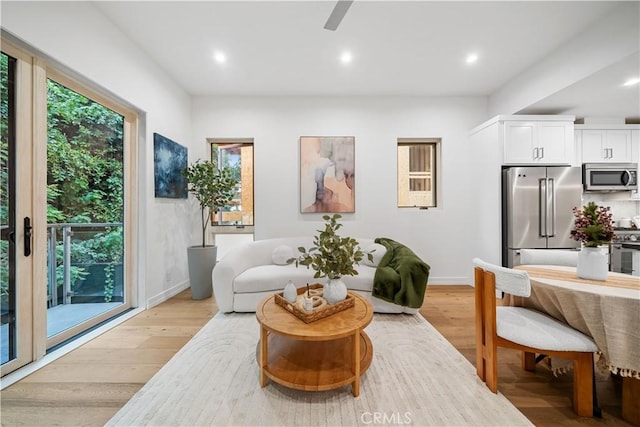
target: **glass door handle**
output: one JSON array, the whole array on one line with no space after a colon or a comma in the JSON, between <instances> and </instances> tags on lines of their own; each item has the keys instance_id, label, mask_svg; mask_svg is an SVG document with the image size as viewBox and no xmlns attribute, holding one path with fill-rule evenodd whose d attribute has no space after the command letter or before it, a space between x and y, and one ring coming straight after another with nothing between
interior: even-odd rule
<instances>
[{"instance_id":1,"label":"glass door handle","mask_svg":"<svg viewBox=\"0 0 640 427\"><path fill-rule=\"evenodd\" d=\"M32 231L31 220L29 217L25 217L24 220L24 256L27 257L31 255L31 247Z\"/></svg>"}]
</instances>

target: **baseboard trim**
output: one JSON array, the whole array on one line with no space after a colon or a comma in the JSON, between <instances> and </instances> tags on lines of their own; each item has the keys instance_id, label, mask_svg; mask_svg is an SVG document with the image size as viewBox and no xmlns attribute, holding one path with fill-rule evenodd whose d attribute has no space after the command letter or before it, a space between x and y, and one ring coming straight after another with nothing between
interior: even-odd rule
<instances>
[{"instance_id":1,"label":"baseboard trim","mask_svg":"<svg viewBox=\"0 0 640 427\"><path fill-rule=\"evenodd\" d=\"M472 283L470 277L430 277L427 284L442 285L463 285Z\"/></svg>"},{"instance_id":2,"label":"baseboard trim","mask_svg":"<svg viewBox=\"0 0 640 427\"><path fill-rule=\"evenodd\" d=\"M148 299L146 304L146 308L149 309L155 306L160 304L178 294L189 287L190 285L189 281L184 281Z\"/></svg>"}]
</instances>

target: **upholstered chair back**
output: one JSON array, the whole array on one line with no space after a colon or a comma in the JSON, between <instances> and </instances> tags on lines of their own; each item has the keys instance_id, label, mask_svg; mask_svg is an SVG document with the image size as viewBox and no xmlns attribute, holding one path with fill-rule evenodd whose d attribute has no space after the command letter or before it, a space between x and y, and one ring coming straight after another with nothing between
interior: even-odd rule
<instances>
[{"instance_id":1,"label":"upholstered chair back","mask_svg":"<svg viewBox=\"0 0 640 427\"><path fill-rule=\"evenodd\" d=\"M531 293L531 288L529 276L525 271L520 271L494 265L488 263L478 258L474 258L473 264L483 269L483 270L492 272L495 276L495 288L498 290L512 295L524 297L529 297Z\"/></svg>"}]
</instances>

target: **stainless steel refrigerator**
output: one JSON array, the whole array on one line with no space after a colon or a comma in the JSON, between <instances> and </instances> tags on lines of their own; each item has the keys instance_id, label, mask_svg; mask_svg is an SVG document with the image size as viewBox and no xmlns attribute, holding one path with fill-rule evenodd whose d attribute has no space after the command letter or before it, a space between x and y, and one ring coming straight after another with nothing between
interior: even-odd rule
<instances>
[{"instance_id":1,"label":"stainless steel refrigerator","mask_svg":"<svg viewBox=\"0 0 640 427\"><path fill-rule=\"evenodd\" d=\"M529 167L511 167L503 169L502 183L503 187L502 197L503 205L502 214L503 266L512 267L519 264L519 250L526 248L549 249L572 249L579 248L580 244L569 237L574 223L573 207L581 206L582 180L581 167L549 166L533 166Z\"/></svg>"}]
</instances>

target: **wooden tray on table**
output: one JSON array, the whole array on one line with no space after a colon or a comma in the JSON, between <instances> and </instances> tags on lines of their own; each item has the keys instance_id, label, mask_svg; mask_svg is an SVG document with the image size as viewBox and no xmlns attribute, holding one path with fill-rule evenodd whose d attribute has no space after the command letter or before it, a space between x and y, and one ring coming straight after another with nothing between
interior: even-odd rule
<instances>
[{"instance_id":1,"label":"wooden tray on table","mask_svg":"<svg viewBox=\"0 0 640 427\"><path fill-rule=\"evenodd\" d=\"M354 307L355 303L355 299L352 295L348 294L344 300L331 305L326 302L322 295L323 287L321 284L314 284L309 286L311 296L314 303L314 307L312 311L308 312L304 310L304 295L307 291L306 286L297 288L298 297L296 303L290 303L283 296L284 292L276 293L274 296L275 303L291 313L306 323L313 322L332 315L341 311Z\"/></svg>"}]
</instances>

